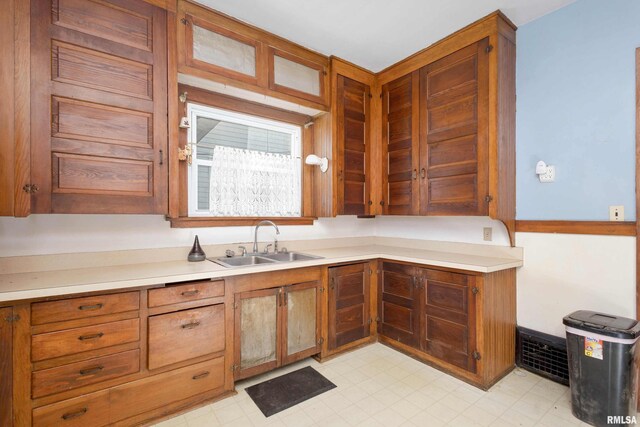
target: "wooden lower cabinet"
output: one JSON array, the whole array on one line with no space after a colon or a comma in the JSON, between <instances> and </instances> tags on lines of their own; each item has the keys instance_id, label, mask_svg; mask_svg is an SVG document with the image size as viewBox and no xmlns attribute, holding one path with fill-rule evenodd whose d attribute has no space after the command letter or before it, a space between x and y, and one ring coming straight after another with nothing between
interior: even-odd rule
<instances>
[{"instance_id":1,"label":"wooden lower cabinet","mask_svg":"<svg viewBox=\"0 0 640 427\"><path fill-rule=\"evenodd\" d=\"M218 389L222 390L224 383L224 356L211 360L174 370L122 385L110 390L111 422L119 421L163 407L206 392ZM166 415L173 411L167 410Z\"/></svg>"},{"instance_id":2,"label":"wooden lower cabinet","mask_svg":"<svg viewBox=\"0 0 640 427\"><path fill-rule=\"evenodd\" d=\"M386 262L381 262L380 275L381 275L378 298L378 333L411 347L417 347L419 342L419 291L418 276L419 268L409 265Z\"/></svg>"},{"instance_id":3,"label":"wooden lower cabinet","mask_svg":"<svg viewBox=\"0 0 640 427\"><path fill-rule=\"evenodd\" d=\"M13 353L13 331L12 322L13 310L10 306L6 308L0 308L0 426L11 426L13 421L13 399L12 395L13 389L12 385L13 381L13 365L12 361Z\"/></svg>"},{"instance_id":4,"label":"wooden lower cabinet","mask_svg":"<svg viewBox=\"0 0 640 427\"><path fill-rule=\"evenodd\" d=\"M235 344L234 353L235 359L234 376L236 380L253 376L316 354L320 351L320 281L312 281L285 286L238 293L235 297Z\"/></svg>"},{"instance_id":5,"label":"wooden lower cabinet","mask_svg":"<svg viewBox=\"0 0 640 427\"><path fill-rule=\"evenodd\" d=\"M149 361L148 366L150 370L225 350L224 303L210 306L186 310L149 317Z\"/></svg>"},{"instance_id":6,"label":"wooden lower cabinet","mask_svg":"<svg viewBox=\"0 0 640 427\"><path fill-rule=\"evenodd\" d=\"M335 350L370 337L371 316L370 311L370 264L366 262L329 268L328 305L328 323L327 346L329 350Z\"/></svg>"},{"instance_id":7,"label":"wooden lower cabinet","mask_svg":"<svg viewBox=\"0 0 640 427\"><path fill-rule=\"evenodd\" d=\"M441 270L403 263L381 261L379 295L379 318L378 329L380 341L400 349L484 389L488 388L510 371L515 366L515 343L516 301L515 268L492 273L479 273Z\"/></svg>"},{"instance_id":8,"label":"wooden lower cabinet","mask_svg":"<svg viewBox=\"0 0 640 427\"><path fill-rule=\"evenodd\" d=\"M99 427L109 425L135 417L144 420L145 414L154 411L153 419L173 412L170 407L163 413L161 409L207 392L224 388L224 356L214 359L128 383L106 390L95 392L71 399L37 408L33 410L33 427L68 426L94 426ZM137 420L132 420L123 424L137 424Z\"/></svg>"}]
</instances>

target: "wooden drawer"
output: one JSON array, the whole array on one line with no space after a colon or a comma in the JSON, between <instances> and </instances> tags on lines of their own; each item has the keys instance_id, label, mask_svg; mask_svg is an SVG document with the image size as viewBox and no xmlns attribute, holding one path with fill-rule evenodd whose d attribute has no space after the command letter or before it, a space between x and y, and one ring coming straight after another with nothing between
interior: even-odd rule
<instances>
[{"instance_id":1,"label":"wooden drawer","mask_svg":"<svg viewBox=\"0 0 640 427\"><path fill-rule=\"evenodd\" d=\"M178 401L208 391L224 387L224 356L190 366L160 374L116 387L111 390L111 406L112 422L125 419L163 406L169 403Z\"/></svg>"},{"instance_id":2,"label":"wooden drawer","mask_svg":"<svg viewBox=\"0 0 640 427\"><path fill-rule=\"evenodd\" d=\"M139 292L128 292L123 293L68 299L56 301L36 303L32 304L31 318L34 325L85 318L137 310L139 309Z\"/></svg>"},{"instance_id":3,"label":"wooden drawer","mask_svg":"<svg viewBox=\"0 0 640 427\"><path fill-rule=\"evenodd\" d=\"M139 318L119 321L47 333L32 336L32 361L38 361L117 345L132 342L139 340Z\"/></svg>"},{"instance_id":4,"label":"wooden drawer","mask_svg":"<svg viewBox=\"0 0 640 427\"><path fill-rule=\"evenodd\" d=\"M199 281L186 284L165 286L165 288L152 289L148 291L148 307L155 307L184 302L222 296L224 295L224 281Z\"/></svg>"},{"instance_id":5,"label":"wooden drawer","mask_svg":"<svg viewBox=\"0 0 640 427\"><path fill-rule=\"evenodd\" d=\"M91 359L58 367L37 371L32 374L32 397L36 398L88 385L130 374L139 372L140 362L140 350L136 349L120 353Z\"/></svg>"},{"instance_id":6,"label":"wooden drawer","mask_svg":"<svg viewBox=\"0 0 640 427\"><path fill-rule=\"evenodd\" d=\"M110 424L109 399L109 391L105 390L87 395L38 408L33 410L33 427L40 427L63 426L68 427L101 427Z\"/></svg>"},{"instance_id":7,"label":"wooden drawer","mask_svg":"<svg viewBox=\"0 0 640 427\"><path fill-rule=\"evenodd\" d=\"M200 356L224 350L225 346L224 304L210 306L150 317L148 334L149 346L149 366L150 370Z\"/></svg>"}]
</instances>

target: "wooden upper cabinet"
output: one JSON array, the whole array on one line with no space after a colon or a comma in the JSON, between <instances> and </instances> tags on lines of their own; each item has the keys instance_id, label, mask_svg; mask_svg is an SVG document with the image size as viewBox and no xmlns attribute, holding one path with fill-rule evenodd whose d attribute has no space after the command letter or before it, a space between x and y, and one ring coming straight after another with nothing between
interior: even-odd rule
<instances>
[{"instance_id":1,"label":"wooden upper cabinet","mask_svg":"<svg viewBox=\"0 0 640 427\"><path fill-rule=\"evenodd\" d=\"M488 153L489 58L488 39L484 39L420 69L420 178L421 182L420 213L424 215L487 215L489 190L488 185L489 158Z\"/></svg>"},{"instance_id":2,"label":"wooden upper cabinet","mask_svg":"<svg viewBox=\"0 0 640 427\"><path fill-rule=\"evenodd\" d=\"M338 214L347 215L368 215L370 208L370 156L369 121L370 87L365 84L341 75L337 75L337 113L335 119L337 138L337 154L334 158L337 164L337 196Z\"/></svg>"},{"instance_id":3,"label":"wooden upper cabinet","mask_svg":"<svg viewBox=\"0 0 640 427\"><path fill-rule=\"evenodd\" d=\"M418 97L419 79L419 73L416 71L384 85L382 89L383 115L382 123L383 143L383 213L390 215L417 215L419 211L419 188L418 173L419 163L418 136L419 122L418 111L419 101Z\"/></svg>"},{"instance_id":4,"label":"wooden upper cabinet","mask_svg":"<svg viewBox=\"0 0 640 427\"><path fill-rule=\"evenodd\" d=\"M39 213L167 213L167 69L166 12L143 1L107 0L32 0L31 99L32 163L31 182L39 188L32 196L32 211Z\"/></svg>"},{"instance_id":5,"label":"wooden upper cabinet","mask_svg":"<svg viewBox=\"0 0 640 427\"><path fill-rule=\"evenodd\" d=\"M194 76L318 109L327 111L329 104L329 59L325 57L279 37L192 2L181 0L178 4L178 71L183 74Z\"/></svg>"}]
</instances>

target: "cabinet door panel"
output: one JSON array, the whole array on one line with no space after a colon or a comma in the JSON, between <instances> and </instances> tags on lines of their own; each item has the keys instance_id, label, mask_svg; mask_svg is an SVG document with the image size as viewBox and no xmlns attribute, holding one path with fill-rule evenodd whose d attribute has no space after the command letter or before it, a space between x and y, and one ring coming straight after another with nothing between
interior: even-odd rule
<instances>
[{"instance_id":1,"label":"cabinet door panel","mask_svg":"<svg viewBox=\"0 0 640 427\"><path fill-rule=\"evenodd\" d=\"M13 314L13 308L0 308L0 403L0 425L5 426L11 426L13 422L12 402L13 402L12 388L13 378L12 360L13 356L13 329L12 324L9 320Z\"/></svg>"},{"instance_id":2,"label":"cabinet door panel","mask_svg":"<svg viewBox=\"0 0 640 427\"><path fill-rule=\"evenodd\" d=\"M286 287L283 294L283 328L287 331L284 334L282 360L283 365L308 357L320 351L319 336L319 320L320 316L319 291L320 282L308 282Z\"/></svg>"},{"instance_id":3,"label":"cabinet door panel","mask_svg":"<svg viewBox=\"0 0 640 427\"><path fill-rule=\"evenodd\" d=\"M383 105L383 213L395 215L414 215L418 213L419 204L419 183L417 179L419 162L418 133L418 93L419 77L417 71L386 84L382 87Z\"/></svg>"},{"instance_id":4,"label":"cabinet door panel","mask_svg":"<svg viewBox=\"0 0 640 427\"><path fill-rule=\"evenodd\" d=\"M369 155L370 149L368 123L370 101L369 96L370 90L369 86L338 74L337 79L337 126L337 133L338 137L337 146L338 155L337 170L338 185L337 192L338 214L351 215L364 215L369 213Z\"/></svg>"},{"instance_id":5,"label":"cabinet door panel","mask_svg":"<svg viewBox=\"0 0 640 427\"><path fill-rule=\"evenodd\" d=\"M424 67L420 71L420 151L421 185L420 208L421 214L440 215L486 215L489 209L485 198L488 194L488 59L485 50L489 42L485 39Z\"/></svg>"},{"instance_id":6,"label":"cabinet door panel","mask_svg":"<svg viewBox=\"0 0 640 427\"><path fill-rule=\"evenodd\" d=\"M368 265L364 263L330 268L329 273L329 292L328 297L329 301L328 316L328 348L332 350L370 335L369 323L370 287Z\"/></svg>"},{"instance_id":7,"label":"cabinet door panel","mask_svg":"<svg viewBox=\"0 0 640 427\"><path fill-rule=\"evenodd\" d=\"M400 342L413 346L418 346L419 326L418 306L419 290L416 277L418 271L415 267L387 262L383 262L381 272L381 283L379 289L379 313L380 321L378 325L379 333Z\"/></svg>"},{"instance_id":8,"label":"cabinet door panel","mask_svg":"<svg viewBox=\"0 0 640 427\"><path fill-rule=\"evenodd\" d=\"M32 148L32 182L40 188L32 197L35 213L165 213L167 209L167 129L166 12L140 0L32 0L31 98Z\"/></svg>"},{"instance_id":9,"label":"cabinet door panel","mask_svg":"<svg viewBox=\"0 0 640 427\"><path fill-rule=\"evenodd\" d=\"M238 367L235 372L235 378L240 379L273 369L279 365L279 359L278 340L281 335L279 314L280 294L280 288L236 294L235 345L235 362Z\"/></svg>"},{"instance_id":10,"label":"cabinet door panel","mask_svg":"<svg viewBox=\"0 0 640 427\"><path fill-rule=\"evenodd\" d=\"M422 345L423 350L432 355L471 372L476 372L476 362L472 355L476 348L475 295L473 291L476 277L454 273L431 270L423 270L425 289L422 311L422 323L424 327Z\"/></svg>"}]
</instances>

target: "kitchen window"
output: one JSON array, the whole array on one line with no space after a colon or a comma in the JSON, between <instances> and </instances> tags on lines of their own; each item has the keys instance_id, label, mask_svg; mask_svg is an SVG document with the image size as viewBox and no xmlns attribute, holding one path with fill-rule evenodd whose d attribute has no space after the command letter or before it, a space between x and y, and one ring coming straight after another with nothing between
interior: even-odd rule
<instances>
[{"instance_id":1,"label":"kitchen window","mask_svg":"<svg viewBox=\"0 0 640 427\"><path fill-rule=\"evenodd\" d=\"M300 217L302 209L301 196L301 128L295 125L197 104L188 104L188 114L191 124L188 140L192 148L192 163L189 167L188 180L188 211L190 217Z\"/></svg>"}]
</instances>

